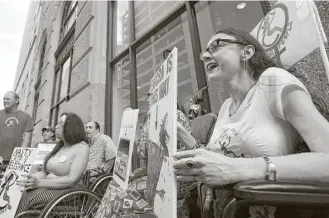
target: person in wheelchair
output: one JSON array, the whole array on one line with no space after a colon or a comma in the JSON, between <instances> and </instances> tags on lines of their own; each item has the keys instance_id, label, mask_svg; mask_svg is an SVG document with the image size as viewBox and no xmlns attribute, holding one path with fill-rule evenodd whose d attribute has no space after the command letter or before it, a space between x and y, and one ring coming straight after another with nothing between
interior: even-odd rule
<instances>
[{"instance_id":1,"label":"person in wheelchair","mask_svg":"<svg viewBox=\"0 0 329 218\"><path fill-rule=\"evenodd\" d=\"M79 116L73 113L62 113L56 126L55 131L56 136L59 140L53 150L45 159L43 171L34 174L18 180L17 184L23 187L24 192L17 210L16 214L32 209L36 206L45 205L53 199L68 191L73 190L79 187L78 183L82 177L88 163L89 149L86 138L83 122Z\"/></svg>"},{"instance_id":2,"label":"person in wheelchair","mask_svg":"<svg viewBox=\"0 0 329 218\"><path fill-rule=\"evenodd\" d=\"M110 137L104 134L100 133L100 126L98 122L94 121L86 123L85 129L90 148L90 152L88 164L86 169L90 172L90 179L95 180L99 176L112 171L116 155L117 148Z\"/></svg>"},{"instance_id":3,"label":"person in wheelchair","mask_svg":"<svg viewBox=\"0 0 329 218\"><path fill-rule=\"evenodd\" d=\"M297 78L282 68L267 55L259 42L248 33L230 28L218 30L209 41L206 49L201 55L207 74L208 81L226 87L230 96L221 107L210 141L204 148L179 152L175 155L176 161L173 167L179 181L197 181L202 183L200 197L204 213L202 217L220 217L225 206L232 194L232 185L238 182L258 179L279 180L310 181L329 182L329 176L328 166L329 160L329 123L317 110L307 89ZM276 217L296 217L293 210L282 212L279 207L263 206L251 206L248 213L237 215L237 217ZM200 147L198 141L178 123L178 139L189 149ZM311 152L301 153L296 154L297 145L302 137ZM221 187L213 192L211 187ZM213 211L211 205L213 201Z\"/></svg>"}]
</instances>

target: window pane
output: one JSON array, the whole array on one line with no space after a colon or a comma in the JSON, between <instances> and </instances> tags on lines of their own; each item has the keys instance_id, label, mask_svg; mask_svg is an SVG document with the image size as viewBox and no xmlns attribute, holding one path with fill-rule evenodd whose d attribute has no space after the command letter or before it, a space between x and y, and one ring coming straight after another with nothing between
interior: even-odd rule
<instances>
[{"instance_id":1,"label":"window pane","mask_svg":"<svg viewBox=\"0 0 329 218\"><path fill-rule=\"evenodd\" d=\"M70 64L71 58L69 57L65 62L63 65L62 70L61 88L60 95L60 100L64 98L65 97L66 97L68 90L67 91L68 87L69 78Z\"/></svg>"},{"instance_id":2,"label":"window pane","mask_svg":"<svg viewBox=\"0 0 329 218\"><path fill-rule=\"evenodd\" d=\"M264 15L261 5L259 1L244 1L246 4L243 9L238 9L238 5L243 1L213 1L209 2L201 1L195 4L195 8L200 39L203 51L206 48L208 41L215 32L222 27L230 27L243 30L249 32L257 25ZM212 111L217 113L225 99L229 96L227 92L222 86L208 82L209 88L209 93Z\"/></svg>"},{"instance_id":3,"label":"window pane","mask_svg":"<svg viewBox=\"0 0 329 218\"><path fill-rule=\"evenodd\" d=\"M129 2L127 1L117 1L113 2L115 14L114 21L114 30L115 30L113 35L114 39L113 41L114 43L114 55L118 54L120 52L128 46L130 38L129 29L129 17L128 6Z\"/></svg>"},{"instance_id":4,"label":"window pane","mask_svg":"<svg viewBox=\"0 0 329 218\"><path fill-rule=\"evenodd\" d=\"M58 98L58 94L60 79L60 71L57 71L56 74L56 83L53 85L55 85L54 104L55 104L59 101Z\"/></svg>"},{"instance_id":5,"label":"window pane","mask_svg":"<svg viewBox=\"0 0 329 218\"><path fill-rule=\"evenodd\" d=\"M182 1L135 1L135 26L136 38L137 38L152 27L180 5L185 3Z\"/></svg>"},{"instance_id":6,"label":"window pane","mask_svg":"<svg viewBox=\"0 0 329 218\"><path fill-rule=\"evenodd\" d=\"M138 105L140 110L139 125L141 125L146 115L148 108L146 100L146 97L150 87L150 81L157 69L160 67L164 60L163 51L167 50L171 50L176 46L178 49L178 97L183 103L187 105L188 99L193 93L197 91L197 83L193 59L193 55L188 23L186 17L186 13L184 13L153 36L137 48L137 56L136 60L137 66L137 79Z\"/></svg>"},{"instance_id":7,"label":"window pane","mask_svg":"<svg viewBox=\"0 0 329 218\"><path fill-rule=\"evenodd\" d=\"M124 57L124 58L114 65L113 86L113 99L112 110L113 108L112 117L112 138L116 144L118 141L118 137L119 135L123 110L129 107L130 107L130 76L129 77L130 71L130 64L128 56Z\"/></svg>"}]
</instances>

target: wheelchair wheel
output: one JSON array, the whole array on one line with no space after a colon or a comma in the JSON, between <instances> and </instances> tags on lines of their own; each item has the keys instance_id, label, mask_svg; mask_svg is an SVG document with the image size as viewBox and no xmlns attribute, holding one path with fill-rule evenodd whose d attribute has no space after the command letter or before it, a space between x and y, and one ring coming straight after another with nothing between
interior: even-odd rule
<instances>
[{"instance_id":1,"label":"wheelchair wheel","mask_svg":"<svg viewBox=\"0 0 329 218\"><path fill-rule=\"evenodd\" d=\"M61 217L68 218L90 218L95 217L99 206L101 202L101 200L97 195L90 191L86 190L77 190L63 195L55 199L49 203L47 205L41 213L39 217L46 218L63 218Z\"/></svg>"},{"instance_id":2,"label":"wheelchair wheel","mask_svg":"<svg viewBox=\"0 0 329 218\"><path fill-rule=\"evenodd\" d=\"M15 218L28 218L37 217L35 218L39 217L39 215L41 212L41 210L28 210L30 211L25 211L15 216Z\"/></svg>"},{"instance_id":3,"label":"wheelchair wheel","mask_svg":"<svg viewBox=\"0 0 329 218\"><path fill-rule=\"evenodd\" d=\"M93 182L90 188L90 190L94 193L95 193L101 200L104 195L110 182L112 179L112 175L101 175L97 180Z\"/></svg>"}]
</instances>

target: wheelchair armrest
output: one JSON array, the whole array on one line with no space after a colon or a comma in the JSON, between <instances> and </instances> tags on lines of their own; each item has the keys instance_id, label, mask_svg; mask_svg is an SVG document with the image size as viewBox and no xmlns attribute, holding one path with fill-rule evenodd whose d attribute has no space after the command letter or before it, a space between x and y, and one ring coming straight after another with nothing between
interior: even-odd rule
<instances>
[{"instance_id":1,"label":"wheelchair armrest","mask_svg":"<svg viewBox=\"0 0 329 218\"><path fill-rule=\"evenodd\" d=\"M329 183L322 182L318 182L292 181L279 181L257 180L247 181L241 182L235 185L233 189L234 194L237 199L246 201L251 202L267 204L279 204L300 205L304 205L321 206L329 207Z\"/></svg>"}]
</instances>

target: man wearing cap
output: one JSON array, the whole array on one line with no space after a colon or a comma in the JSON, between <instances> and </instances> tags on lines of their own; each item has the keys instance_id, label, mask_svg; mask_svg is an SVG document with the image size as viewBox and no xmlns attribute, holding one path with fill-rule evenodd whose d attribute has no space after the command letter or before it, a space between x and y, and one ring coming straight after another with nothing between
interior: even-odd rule
<instances>
[{"instance_id":1,"label":"man wearing cap","mask_svg":"<svg viewBox=\"0 0 329 218\"><path fill-rule=\"evenodd\" d=\"M110 137L104 134L100 133L100 127L97 121L93 121L87 123L85 127L86 131L87 138L89 142L90 152L88 164L86 169L91 171L91 176L94 177L102 174L111 172L116 156L117 148Z\"/></svg>"},{"instance_id":2,"label":"man wearing cap","mask_svg":"<svg viewBox=\"0 0 329 218\"><path fill-rule=\"evenodd\" d=\"M5 94L3 100L4 110L0 110L0 154L4 161L9 161L13 151L15 147L29 147L32 133L33 129L33 122L31 116L25 112L18 109L19 101L19 97L17 93L10 91Z\"/></svg>"},{"instance_id":3,"label":"man wearing cap","mask_svg":"<svg viewBox=\"0 0 329 218\"><path fill-rule=\"evenodd\" d=\"M47 127L42 128L42 136L44 141L42 142L47 143L54 143L55 141L55 132L53 128L49 126L45 126Z\"/></svg>"}]
</instances>

